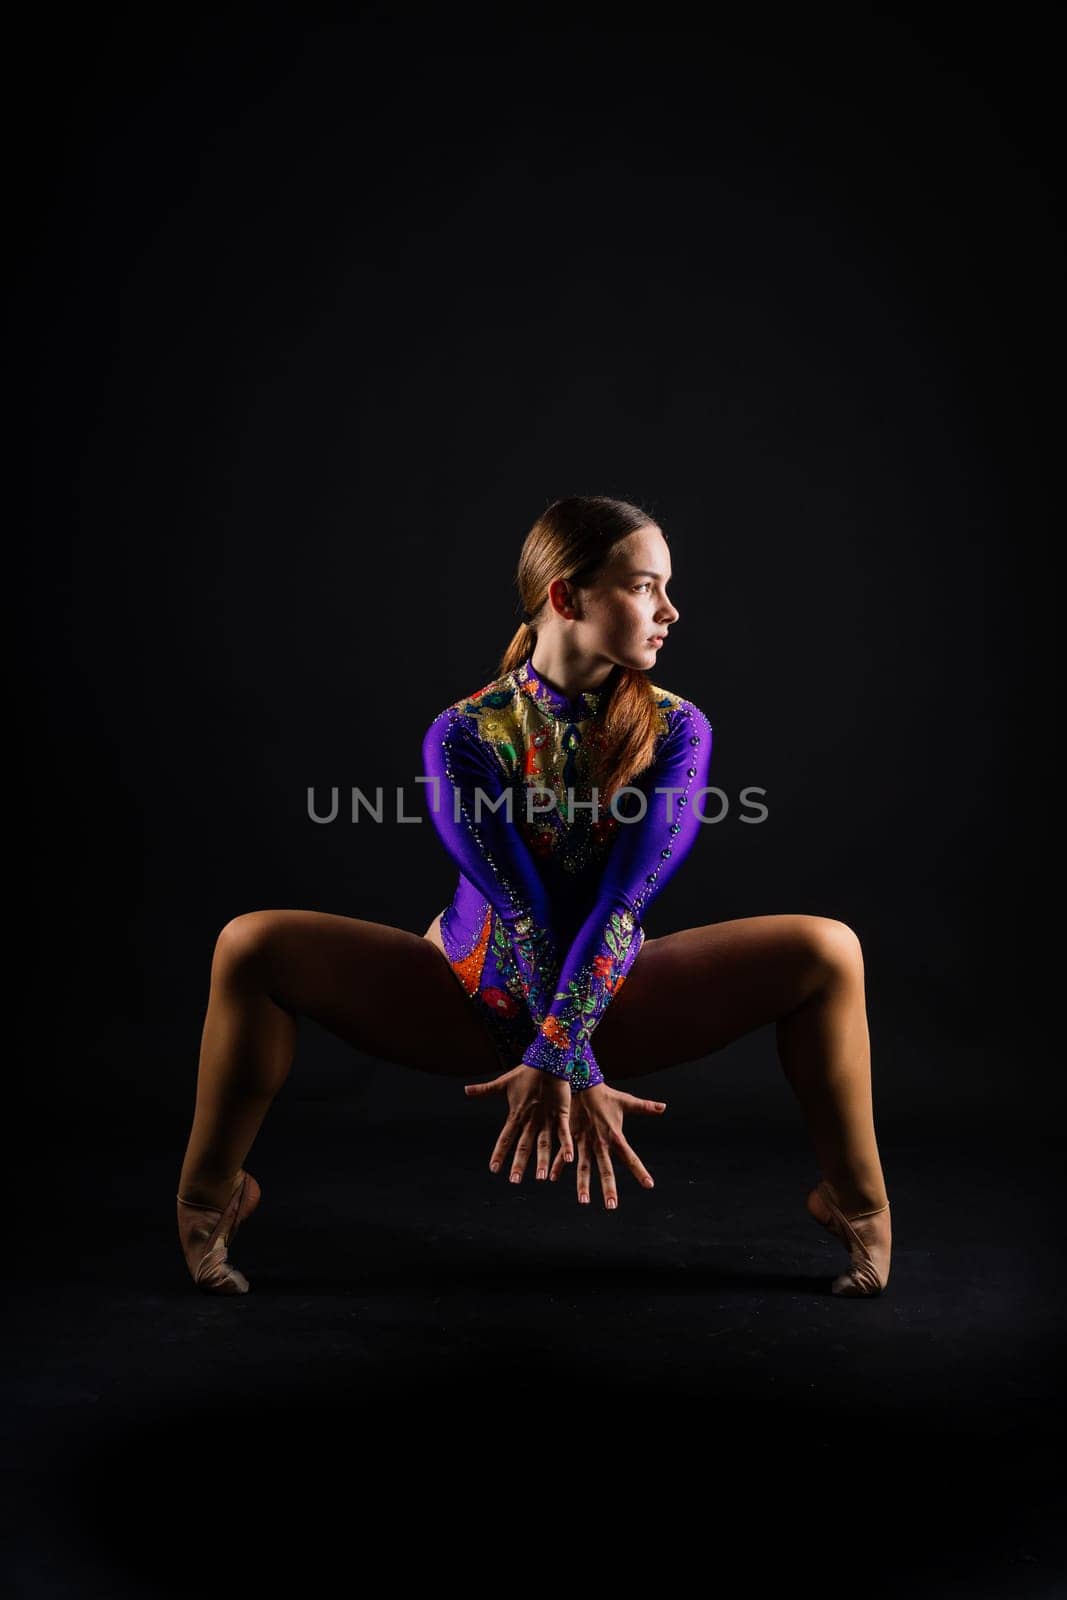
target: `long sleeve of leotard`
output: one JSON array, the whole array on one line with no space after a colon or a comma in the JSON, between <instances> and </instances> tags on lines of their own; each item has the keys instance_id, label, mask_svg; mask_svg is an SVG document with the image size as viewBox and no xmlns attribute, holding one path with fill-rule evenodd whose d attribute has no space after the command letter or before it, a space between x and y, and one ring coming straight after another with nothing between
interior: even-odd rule
<instances>
[{"instance_id":1,"label":"long sleeve of leotard","mask_svg":"<svg viewBox=\"0 0 1067 1600\"><path fill-rule=\"evenodd\" d=\"M561 954L549 898L533 858L515 826L522 801L522 786L510 783L500 763L461 713L451 706L433 720L423 739L422 756L431 818L443 844L468 879L493 906L509 932L527 1007L535 1024L542 1020L555 990ZM511 816L506 808L510 792Z\"/></svg>"},{"instance_id":2,"label":"long sleeve of leotard","mask_svg":"<svg viewBox=\"0 0 1067 1600\"><path fill-rule=\"evenodd\" d=\"M523 1056L524 1063L570 1079L572 1090L582 1090L604 1081L589 1038L625 979L641 947L640 922L644 912L687 855L702 824L692 797L706 786L713 732L704 713L688 701L671 711L671 722L652 764L632 787L641 790L647 807L639 820L622 820L607 858L595 903L563 958L556 992L536 1035Z\"/></svg>"}]
</instances>

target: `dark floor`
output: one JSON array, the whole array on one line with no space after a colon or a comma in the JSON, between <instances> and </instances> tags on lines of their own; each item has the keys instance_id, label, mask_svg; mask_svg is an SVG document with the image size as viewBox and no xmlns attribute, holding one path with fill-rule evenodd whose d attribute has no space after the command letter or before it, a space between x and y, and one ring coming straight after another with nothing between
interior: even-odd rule
<instances>
[{"instance_id":1,"label":"dark floor","mask_svg":"<svg viewBox=\"0 0 1067 1600\"><path fill-rule=\"evenodd\" d=\"M560 1556L593 1596L606 1577L706 1584L733 1595L772 1577L867 1595L1043 1597L1066 1594L1060 1430L1054 1412L1064 1322L1055 1209L1063 1147L1051 1131L881 1119L880 1138L894 1207L895 1249L889 1292L870 1302L829 1295L845 1253L802 1208L815 1171L795 1116L767 1117L733 1100L629 1133L658 1181L648 1193L623 1174L619 1212L576 1206L572 1188L508 1184L484 1171L498 1121L487 1101L454 1119L376 1117L373 1105L280 1097L248 1161L264 1197L231 1253L253 1284L244 1298L215 1299L194 1290L177 1247L173 1197L182 1141L146 1157L120 1139L106 1176L75 1159L37 1212L25 1208L6 1274L21 1281L8 1313L8 1592L26 1597L196 1595L267 1583L294 1559L315 1589L345 1560L346 1588L386 1559L390 1583L560 1584ZM64 1194L80 1208L59 1224Z\"/></svg>"}]
</instances>

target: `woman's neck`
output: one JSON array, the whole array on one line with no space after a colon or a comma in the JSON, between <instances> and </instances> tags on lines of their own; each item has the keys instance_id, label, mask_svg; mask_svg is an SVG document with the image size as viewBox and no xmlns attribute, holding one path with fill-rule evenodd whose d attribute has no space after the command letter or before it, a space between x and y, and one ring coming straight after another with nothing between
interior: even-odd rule
<instances>
[{"instance_id":1,"label":"woman's neck","mask_svg":"<svg viewBox=\"0 0 1067 1600\"><path fill-rule=\"evenodd\" d=\"M616 664L610 662L592 669L586 664L567 655L560 648L554 648L551 641L538 639L530 659L533 669L550 687L569 698L575 698L582 693L595 693L606 687Z\"/></svg>"}]
</instances>

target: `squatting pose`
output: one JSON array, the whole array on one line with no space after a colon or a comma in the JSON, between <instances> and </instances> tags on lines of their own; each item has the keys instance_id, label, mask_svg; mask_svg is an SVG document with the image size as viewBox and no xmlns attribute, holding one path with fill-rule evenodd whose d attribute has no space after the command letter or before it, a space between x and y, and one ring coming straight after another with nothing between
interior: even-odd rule
<instances>
[{"instance_id":1,"label":"squatting pose","mask_svg":"<svg viewBox=\"0 0 1067 1600\"><path fill-rule=\"evenodd\" d=\"M245 1293L249 1281L228 1258L229 1245L260 1201L261 1187L242 1165L292 1062L297 1018L306 1015L375 1058L432 1073L491 1078L466 1085L467 1095L501 1094L508 1108L489 1166L521 1182L533 1155L537 1180L551 1181L573 1166L579 1203L589 1203L595 1167L605 1207L617 1207L616 1161L646 1188L654 1181L622 1130L627 1114L661 1115L666 1103L632 1096L618 1083L710 1055L752 1030L773 1022L783 1072L799 1101L821 1173L805 1207L846 1246L851 1264L832 1283L836 1295L877 1296L889 1282L891 1216L875 1134L862 950L855 932L842 921L806 914L761 915L645 938L644 912L687 855L700 829L713 731L699 706L647 677L680 613L667 594L672 576L669 542L653 519L634 505L602 496L558 500L533 524L520 553L516 578L525 613L491 682L436 714L422 739L424 797L436 831L460 871L455 894L422 935L354 917L295 910L253 911L227 922L215 944L192 1127L179 1180L177 1213L181 1246L194 1282L207 1293ZM430 662L435 685L444 682L446 663Z\"/></svg>"}]
</instances>

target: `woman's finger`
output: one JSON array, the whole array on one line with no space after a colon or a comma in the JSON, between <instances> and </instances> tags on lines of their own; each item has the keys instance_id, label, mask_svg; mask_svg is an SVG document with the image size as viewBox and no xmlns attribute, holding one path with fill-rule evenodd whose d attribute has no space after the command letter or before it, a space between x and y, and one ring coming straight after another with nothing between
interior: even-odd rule
<instances>
[{"instance_id":1,"label":"woman's finger","mask_svg":"<svg viewBox=\"0 0 1067 1600\"><path fill-rule=\"evenodd\" d=\"M518 1129L518 1118L513 1111L508 1116L502 1128L492 1152L490 1159L490 1171L495 1172L499 1171L505 1156L516 1136Z\"/></svg>"},{"instance_id":2,"label":"woman's finger","mask_svg":"<svg viewBox=\"0 0 1067 1600\"><path fill-rule=\"evenodd\" d=\"M506 1088L505 1080L503 1076L483 1083L474 1083L465 1085L465 1094L469 1097L476 1097L501 1092Z\"/></svg>"},{"instance_id":3,"label":"woman's finger","mask_svg":"<svg viewBox=\"0 0 1067 1600\"><path fill-rule=\"evenodd\" d=\"M604 1137L596 1136L594 1140L594 1148L606 1209L617 1209L618 1199L615 1176L610 1154L610 1146Z\"/></svg>"},{"instance_id":4,"label":"woman's finger","mask_svg":"<svg viewBox=\"0 0 1067 1600\"><path fill-rule=\"evenodd\" d=\"M590 1204L590 1194L591 1164L588 1146L588 1138L584 1135L580 1135L577 1142L578 1150L578 1158L576 1168L576 1179L578 1200L578 1204Z\"/></svg>"},{"instance_id":5,"label":"woman's finger","mask_svg":"<svg viewBox=\"0 0 1067 1600\"><path fill-rule=\"evenodd\" d=\"M572 1165L575 1161L575 1144L574 1129L580 1130L583 1125L583 1114L580 1103L572 1099L567 1112L559 1111L555 1114L555 1126L556 1136L559 1142L557 1152L549 1176L551 1181L556 1181L566 1165Z\"/></svg>"},{"instance_id":6,"label":"woman's finger","mask_svg":"<svg viewBox=\"0 0 1067 1600\"><path fill-rule=\"evenodd\" d=\"M663 1113L666 1109L666 1103L625 1095L625 1103L622 1109L628 1114L633 1113L658 1115Z\"/></svg>"},{"instance_id":7,"label":"woman's finger","mask_svg":"<svg viewBox=\"0 0 1067 1600\"><path fill-rule=\"evenodd\" d=\"M510 1176L510 1182L519 1183L524 1176L530 1153L538 1134L541 1120L535 1116L529 1116L515 1149Z\"/></svg>"},{"instance_id":8,"label":"woman's finger","mask_svg":"<svg viewBox=\"0 0 1067 1600\"><path fill-rule=\"evenodd\" d=\"M650 1189L654 1187L654 1182L649 1172L640 1159L621 1133L617 1132L614 1139L615 1147L619 1150L632 1173L643 1186Z\"/></svg>"},{"instance_id":9,"label":"woman's finger","mask_svg":"<svg viewBox=\"0 0 1067 1600\"><path fill-rule=\"evenodd\" d=\"M546 1117L542 1124L537 1143L537 1155L536 1180L547 1180L549 1168L552 1157L552 1124Z\"/></svg>"}]
</instances>

